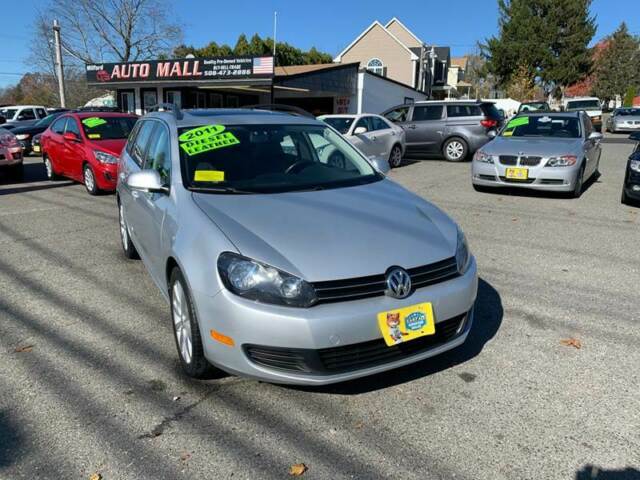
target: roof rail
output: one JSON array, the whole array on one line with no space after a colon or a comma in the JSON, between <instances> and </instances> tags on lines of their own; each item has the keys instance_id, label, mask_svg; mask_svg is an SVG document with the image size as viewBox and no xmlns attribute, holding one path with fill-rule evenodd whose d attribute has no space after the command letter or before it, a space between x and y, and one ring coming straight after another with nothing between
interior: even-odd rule
<instances>
[{"instance_id":1,"label":"roof rail","mask_svg":"<svg viewBox=\"0 0 640 480\"><path fill-rule=\"evenodd\" d=\"M311 113L301 108L294 106L283 104L256 104L242 107L242 108L247 109L251 109L264 110L278 112L283 112L304 117L315 118Z\"/></svg>"},{"instance_id":2,"label":"roof rail","mask_svg":"<svg viewBox=\"0 0 640 480\"><path fill-rule=\"evenodd\" d=\"M159 103L153 106L148 109L148 112L161 111L169 111L173 113L177 120L181 120L183 118L183 114L180 108L176 104L172 103Z\"/></svg>"}]
</instances>

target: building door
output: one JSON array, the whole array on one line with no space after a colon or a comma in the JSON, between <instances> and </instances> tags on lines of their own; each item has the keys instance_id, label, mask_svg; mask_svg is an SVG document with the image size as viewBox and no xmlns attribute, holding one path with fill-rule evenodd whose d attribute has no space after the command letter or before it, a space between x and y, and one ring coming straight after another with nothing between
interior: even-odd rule
<instances>
[{"instance_id":1,"label":"building door","mask_svg":"<svg viewBox=\"0 0 640 480\"><path fill-rule=\"evenodd\" d=\"M169 103L173 104L180 108L182 107L182 100L181 91L177 90L169 90L165 92L166 102Z\"/></svg>"},{"instance_id":2,"label":"building door","mask_svg":"<svg viewBox=\"0 0 640 480\"><path fill-rule=\"evenodd\" d=\"M196 108L206 108L206 94L207 93L198 91L197 93L196 91Z\"/></svg>"},{"instance_id":3,"label":"building door","mask_svg":"<svg viewBox=\"0 0 640 480\"><path fill-rule=\"evenodd\" d=\"M152 107L156 106L158 103L157 91L154 87L154 89L141 89L142 99L143 113L148 113Z\"/></svg>"},{"instance_id":4,"label":"building door","mask_svg":"<svg viewBox=\"0 0 640 480\"><path fill-rule=\"evenodd\" d=\"M118 97L118 103L121 111L127 113L135 113L135 96L134 91L130 90L120 90Z\"/></svg>"},{"instance_id":5,"label":"building door","mask_svg":"<svg viewBox=\"0 0 640 480\"><path fill-rule=\"evenodd\" d=\"M217 93L209 93L209 102L208 107L211 108L222 108L223 104L223 97L221 94Z\"/></svg>"}]
</instances>

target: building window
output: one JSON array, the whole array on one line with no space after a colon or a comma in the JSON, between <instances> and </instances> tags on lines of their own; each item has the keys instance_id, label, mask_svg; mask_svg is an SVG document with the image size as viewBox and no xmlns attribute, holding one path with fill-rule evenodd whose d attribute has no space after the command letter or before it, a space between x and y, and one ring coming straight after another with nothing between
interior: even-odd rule
<instances>
[{"instance_id":1,"label":"building window","mask_svg":"<svg viewBox=\"0 0 640 480\"><path fill-rule=\"evenodd\" d=\"M368 62L367 66L367 70L370 71L375 74L383 76L384 74L384 66L381 60L377 58L373 58Z\"/></svg>"}]
</instances>

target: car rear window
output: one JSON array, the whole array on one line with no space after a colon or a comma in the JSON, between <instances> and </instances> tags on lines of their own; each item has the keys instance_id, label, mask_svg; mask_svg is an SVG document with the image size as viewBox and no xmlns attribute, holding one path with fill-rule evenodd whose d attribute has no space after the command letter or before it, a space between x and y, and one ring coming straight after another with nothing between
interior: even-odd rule
<instances>
[{"instance_id":1,"label":"car rear window","mask_svg":"<svg viewBox=\"0 0 640 480\"><path fill-rule=\"evenodd\" d=\"M492 103L485 103L481 104L481 109L486 117L490 118L491 119L499 120L503 117L502 116L496 106Z\"/></svg>"},{"instance_id":2,"label":"car rear window","mask_svg":"<svg viewBox=\"0 0 640 480\"><path fill-rule=\"evenodd\" d=\"M447 105L447 115L449 118L456 117L483 116L483 113L479 105Z\"/></svg>"},{"instance_id":3,"label":"car rear window","mask_svg":"<svg viewBox=\"0 0 640 480\"><path fill-rule=\"evenodd\" d=\"M571 101L567 102L566 110L596 110L600 109L600 104L598 100L584 100L580 101Z\"/></svg>"},{"instance_id":4,"label":"car rear window","mask_svg":"<svg viewBox=\"0 0 640 480\"><path fill-rule=\"evenodd\" d=\"M131 117L97 116L87 117L81 120L82 127L85 134L90 140L102 140L127 139L135 124L137 119Z\"/></svg>"}]
</instances>

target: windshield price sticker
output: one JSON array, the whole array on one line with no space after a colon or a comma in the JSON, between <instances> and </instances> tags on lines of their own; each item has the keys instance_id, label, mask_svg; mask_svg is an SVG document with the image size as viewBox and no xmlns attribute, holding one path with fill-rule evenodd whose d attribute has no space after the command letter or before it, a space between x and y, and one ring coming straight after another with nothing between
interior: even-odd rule
<instances>
[{"instance_id":1,"label":"windshield price sticker","mask_svg":"<svg viewBox=\"0 0 640 480\"><path fill-rule=\"evenodd\" d=\"M230 132L225 132L225 126L221 125L208 125L189 130L183 133L179 137L180 145L187 155L192 156L201 153L217 149L231 146L240 143L238 139Z\"/></svg>"},{"instance_id":2,"label":"windshield price sticker","mask_svg":"<svg viewBox=\"0 0 640 480\"><path fill-rule=\"evenodd\" d=\"M509 129L524 125L527 125L529 122L529 117L520 117L512 120L508 123L507 128Z\"/></svg>"},{"instance_id":3,"label":"windshield price sticker","mask_svg":"<svg viewBox=\"0 0 640 480\"><path fill-rule=\"evenodd\" d=\"M97 117L90 117L85 119L84 120L83 118L82 123L89 128L94 128L101 125L108 123L105 119Z\"/></svg>"},{"instance_id":4,"label":"windshield price sticker","mask_svg":"<svg viewBox=\"0 0 640 480\"><path fill-rule=\"evenodd\" d=\"M207 170L196 170L194 176L194 181L199 182L223 182L225 178L225 171Z\"/></svg>"}]
</instances>

